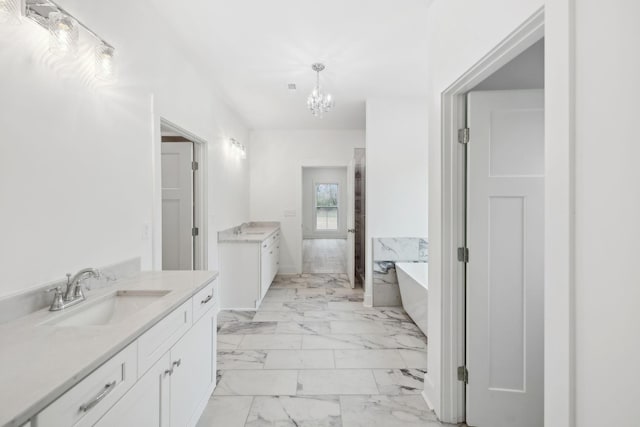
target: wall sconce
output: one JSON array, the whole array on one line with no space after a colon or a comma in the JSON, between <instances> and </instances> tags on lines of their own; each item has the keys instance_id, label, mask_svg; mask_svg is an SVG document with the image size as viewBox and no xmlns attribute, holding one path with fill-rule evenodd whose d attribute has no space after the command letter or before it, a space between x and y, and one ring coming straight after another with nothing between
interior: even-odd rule
<instances>
[{"instance_id":1,"label":"wall sconce","mask_svg":"<svg viewBox=\"0 0 640 427\"><path fill-rule=\"evenodd\" d=\"M105 79L113 76L113 67L114 47L108 43L92 30L52 0L24 0L24 12L26 16L50 32L50 50L55 54L62 56L71 55L75 56L78 50L79 28L81 28L96 40L98 44L95 50L95 74L97 78ZM0 5L4 2L15 2L19 0L0 0Z\"/></svg>"},{"instance_id":2,"label":"wall sconce","mask_svg":"<svg viewBox=\"0 0 640 427\"><path fill-rule=\"evenodd\" d=\"M242 159L246 159L247 154L245 146L235 139L231 137L230 141L232 146L233 153L234 152Z\"/></svg>"}]
</instances>

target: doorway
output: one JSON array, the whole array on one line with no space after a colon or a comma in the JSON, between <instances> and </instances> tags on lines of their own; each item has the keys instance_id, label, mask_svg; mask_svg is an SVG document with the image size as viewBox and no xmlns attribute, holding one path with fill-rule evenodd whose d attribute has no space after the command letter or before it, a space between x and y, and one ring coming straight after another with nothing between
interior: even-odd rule
<instances>
[{"instance_id":1,"label":"doorway","mask_svg":"<svg viewBox=\"0 0 640 427\"><path fill-rule=\"evenodd\" d=\"M303 204L303 222L303 258L302 273L347 274L347 240L348 234L347 215L350 208L347 198L347 167L304 167L302 172Z\"/></svg>"},{"instance_id":2,"label":"doorway","mask_svg":"<svg viewBox=\"0 0 640 427\"><path fill-rule=\"evenodd\" d=\"M533 104L509 104L509 96L518 99L535 87L521 84L533 69L538 69L535 80L544 84L544 8L540 10L442 93L442 181L443 217L442 268L441 393L440 420L451 422L466 422L471 426L543 425L544 331L543 317L544 267L544 174L544 121L534 124L526 122L533 116L544 118L544 97L540 94ZM483 92L503 92L495 97L505 99L503 105L481 100ZM535 196L510 187L514 182L526 187L525 181L533 181ZM534 68L522 57L532 53L529 49L538 50L540 60ZM525 150L533 147L532 154Z\"/></svg>"},{"instance_id":3,"label":"doorway","mask_svg":"<svg viewBox=\"0 0 640 427\"><path fill-rule=\"evenodd\" d=\"M197 270L206 268L205 241L203 222L205 206L203 202L205 182L204 177L203 140L199 138L162 118L161 123L161 180L162 202L162 270Z\"/></svg>"}]
</instances>

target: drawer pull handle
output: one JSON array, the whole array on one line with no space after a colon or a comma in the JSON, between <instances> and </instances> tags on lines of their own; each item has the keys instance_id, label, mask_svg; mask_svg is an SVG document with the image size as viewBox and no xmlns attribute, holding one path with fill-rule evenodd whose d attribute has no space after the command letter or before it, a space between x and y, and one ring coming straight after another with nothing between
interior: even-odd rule
<instances>
[{"instance_id":1,"label":"drawer pull handle","mask_svg":"<svg viewBox=\"0 0 640 427\"><path fill-rule=\"evenodd\" d=\"M178 360L173 362L172 366L172 370L173 372L173 367L180 367L181 363L181 358L179 359Z\"/></svg>"},{"instance_id":2,"label":"drawer pull handle","mask_svg":"<svg viewBox=\"0 0 640 427\"><path fill-rule=\"evenodd\" d=\"M172 375L173 373L173 369L168 369L164 371L164 375L166 376L168 375Z\"/></svg>"},{"instance_id":3,"label":"drawer pull handle","mask_svg":"<svg viewBox=\"0 0 640 427\"><path fill-rule=\"evenodd\" d=\"M209 295L205 298L205 299L201 301L201 304L206 304L213 298L213 294Z\"/></svg>"},{"instance_id":4,"label":"drawer pull handle","mask_svg":"<svg viewBox=\"0 0 640 427\"><path fill-rule=\"evenodd\" d=\"M266 248L267 246L267 244L265 244L264 243L263 248Z\"/></svg>"},{"instance_id":5,"label":"drawer pull handle","mask_svg":"<svg viewBox=\"0 0 640 427\"><path fill-rule=\"evenodd\" d=\"M104 388L94 399L89 402L82 405L79 409L83 412L87 412L95 406L107 396L115 387L117 381L113 381L110 383L106 384Z\"/></svg>"}]
</instances>

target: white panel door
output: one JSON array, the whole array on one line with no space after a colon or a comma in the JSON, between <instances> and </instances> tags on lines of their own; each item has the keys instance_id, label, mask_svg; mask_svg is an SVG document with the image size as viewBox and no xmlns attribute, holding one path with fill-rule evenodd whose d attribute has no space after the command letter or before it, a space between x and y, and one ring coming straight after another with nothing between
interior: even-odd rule
<instances>
[{"instance_id":1,"label":"white panel door","mask_svg":"<svg viewBox=\"0 0 640 427\"><path fill-rule=\"evenodd\" d=\"M355 159L351 159L347 168L347 248L346 252L347 260L347 273L351 287L351 288L355 288Z\"/></svg>"},{"instance_id":2,"label":"white panel door","mask_svg":"<svg viewBox=\"0 0 640 427\"><path fill-rule=\"evenodd\" d=\"M467 153L467 243L469 250L469 261L467 267L467 366L469 375L467 389L467 425L483 427L539 427L543 425L543 369L544 202L544 92L540 90L473 92L468 95L468 125L471 135Z\"/></svg>"},{"instance_id":3,"label":"white panel door","mask_svg":"<svg viewBox=\"0 0 640 427\"><path fill-rule=\"evenodd\" d=\"M193 219L193 173L192 168L193 148L191 143L162 143L162 260L163 270L193 270L193 239L192 235Z\"/></svg>"}]
</instances>

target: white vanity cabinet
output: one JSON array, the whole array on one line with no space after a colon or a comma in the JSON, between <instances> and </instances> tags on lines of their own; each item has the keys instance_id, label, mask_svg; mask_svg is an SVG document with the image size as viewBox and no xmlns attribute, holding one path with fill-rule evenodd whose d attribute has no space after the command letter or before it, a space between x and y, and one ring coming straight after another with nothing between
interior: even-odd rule
<instances>
[{"instance_id":1,"label":"white vanity cabinet","mask_svg":"<svg viewBox=\"0 0 640 427\"><path fill-rule=\"evenodd\" d=\"M261 244L261 272L260 276L261 284L260 289L261 291L260 300L265 296L278 271L279 263L279 250L280 241L279 232L274 235Z\"/></svg>"},{"instance_id":2,"label":"white vanity cabinet","mask_svg":"<svg viewBox=\"0 0 640 427\"><path fill-rule=\"evenodd\" d=\"M215 336L212 319L216 318L216 310L211 309L152 367L143 376L135 385L96 425L97 427L130 426L155 426L159 427L178 426L192 426L196 424L210 394L216 375L211 372L216 368L212 361L212 336Z\"/></svg>"},{"instance_id":3,"label":"white vanity cabinet","mask_svg":"<svg viewBox=\"0 0 640 427\"><path fill-rule=\"evenodd\" d=\"M221 309L248 309L252 310L257 309L268 290L279 269L280 247L280 232L279 228L262 240L247 240L219 241L221 293Z\"/></svg>"},{"instance_id":4,"label":"white vanity cabinet","mask_svg":"<svg viewBox=\"0 0 640 427\"><path fill-rule=\"evenodd\" d=\"M37 415L37 426L94 426L102 427L125 426L174 427L195 426L215 387L216 375L216 321L218 310L217 281L214 280L153 326L127 347ZM113 396L108 403L106 397L84 414L78 411L78 402L91 402L100 396L94 390L97 385L110 381L111 371L122 371L122 385L118 384L109 394ZM93 379L99 371L103 373L97 379Z\"/></svg>"}]
</instances>

